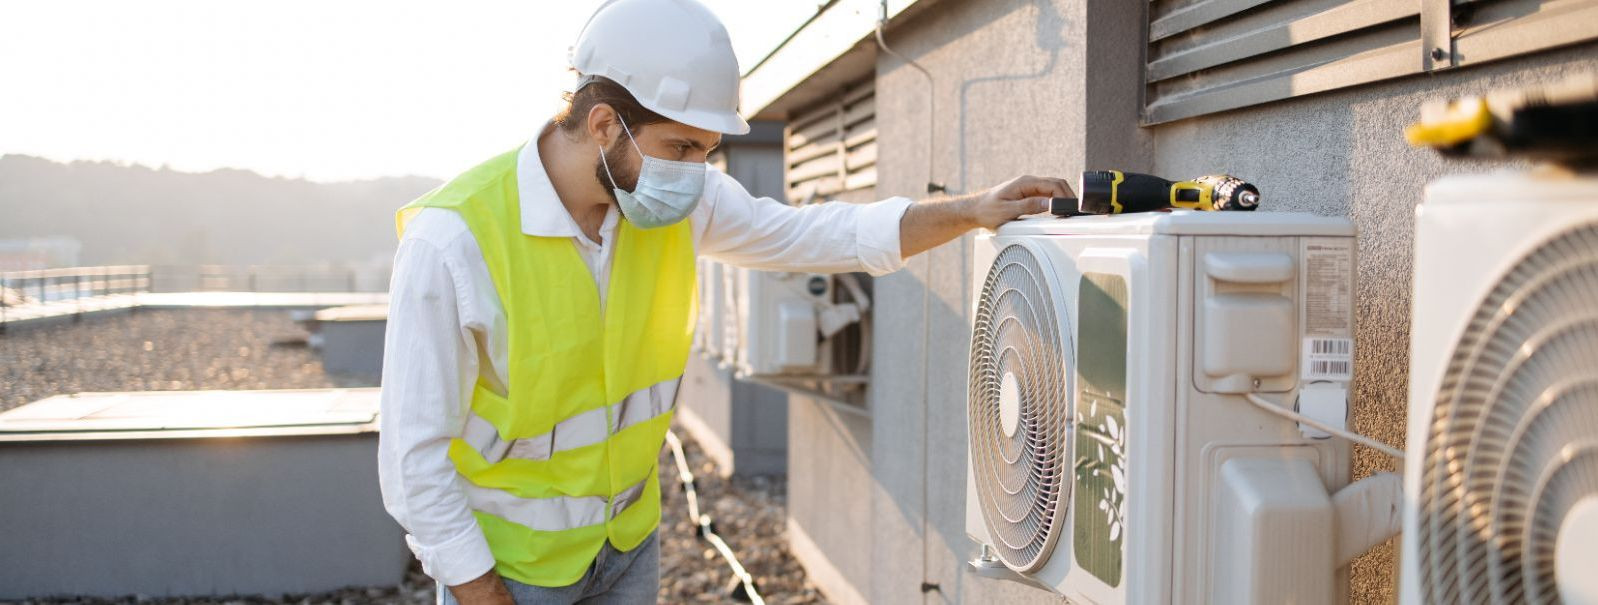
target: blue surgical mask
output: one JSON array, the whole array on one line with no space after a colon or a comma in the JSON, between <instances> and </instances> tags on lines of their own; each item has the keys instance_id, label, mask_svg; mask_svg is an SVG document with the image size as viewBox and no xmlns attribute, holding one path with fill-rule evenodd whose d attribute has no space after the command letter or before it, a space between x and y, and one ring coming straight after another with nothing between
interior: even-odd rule
<instances>
[{"instance_id":1,"label":"blue surgical mask","mask_svg":"<svg viewBox=\"0 0 1598 605\"><path fill-rule=\"evenodd\" d=\"M614 193L624 216L636 226L647 229L675 224L688 217L696 207L702 195L706 177L706 165L702 162L669 161L644 154L638 147L625 122L621 122L630 140L642 159L635 190L630 193L619 188L610 172L603 148L600 149L600 158L606 174L612 183Z\"/></svg>"}]
</instances>

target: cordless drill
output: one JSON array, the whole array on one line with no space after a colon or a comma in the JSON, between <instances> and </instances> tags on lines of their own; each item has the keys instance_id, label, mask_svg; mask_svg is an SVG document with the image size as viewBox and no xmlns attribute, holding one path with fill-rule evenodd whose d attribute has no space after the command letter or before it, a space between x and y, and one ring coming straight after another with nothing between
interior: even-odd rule
<instances>
[{"instance_id":1,"label":"cordless drill","mask_svg":"<svg viewBox=\"0 0 1598 605\"><path fill-rule=\"evenodd\" d=\"M1087 214L1115 214L1173 209L1216 210L1253 210L1258 206L1260 194L1255 186L1230 175L1209 175L1186 181L1170 181L1151 175L1110 170L1084 171L1079 188L1079 199L1055 198L1051 200L1051 211L1058 216L1073 216Z\"/></svg>"}]
</instances>

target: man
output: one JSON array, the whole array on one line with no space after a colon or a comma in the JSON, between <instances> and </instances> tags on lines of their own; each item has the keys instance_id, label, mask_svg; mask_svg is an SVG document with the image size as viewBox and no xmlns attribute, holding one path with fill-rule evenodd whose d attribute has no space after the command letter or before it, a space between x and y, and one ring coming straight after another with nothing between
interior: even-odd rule
<instances>
[{"instance_id":1,"label":"man","mask_svg":"<svg viewBox=\"0 0 1598 605\"><path fill-rule=\"evenodd\" d=\"M749 127L737 112L739 71L726 31L712 14L693 0L611 0L598 9L581 34L570 58L581 79L567 109L524 146L475 168L401 209L383 375L380 470L385 507L408 532L407 542L439 586L440 603L653 602L658 589L659 489L656 464L693 334L696 256L758 269L888 274L910 257L978 227L989 227L1046 209L1046 198L1072 193L1061 180L1022 177L983 193L915 203L901 197L867 205L828 203L797 208L753 197L730 177L704 164L723 134L744 134Z\"/></svg>"}]
</instances>

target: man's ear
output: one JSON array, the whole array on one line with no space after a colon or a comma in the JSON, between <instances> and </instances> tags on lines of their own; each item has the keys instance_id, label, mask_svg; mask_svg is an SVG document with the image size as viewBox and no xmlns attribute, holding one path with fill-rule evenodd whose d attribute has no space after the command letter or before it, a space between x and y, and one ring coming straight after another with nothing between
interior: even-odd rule
<instances>
[{"instance_id":1,"label":"man's ear","mask_svg":"<svg viewBox=\"0 0 1598 605\"><path fill-rule=\"evenodd\" d=\"M612 107L605 103L596 103L589 110L585 123L585 131L591 139L597 142L600 146L608 149L614 142L615 138L620 135L621 127L618 121L616 113Z\"/></svg>"}]
</instances>

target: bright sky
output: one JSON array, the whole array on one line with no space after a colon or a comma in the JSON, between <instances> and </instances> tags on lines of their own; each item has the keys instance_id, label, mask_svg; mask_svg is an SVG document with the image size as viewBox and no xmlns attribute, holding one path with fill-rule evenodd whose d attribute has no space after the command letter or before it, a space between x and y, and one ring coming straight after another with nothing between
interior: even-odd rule
<instances>
[{"instance_id":1,"label":"bright sky","mask_svg":"<svg viewBox=\"0 0 1598 605\"><path fill-rule=\"evenodd\" d=\"M334 181L409 174L446 178L526 139L560 107L560 93L572 85L565 52L599 0L230 0L6 0L0 3L0 154L21 153L59 160L96 159L197 171L233 166L271 175ZM748 69L816 10L817 0L704 0L726 23L744 69Z\"/></svg>"}]
</instances>

